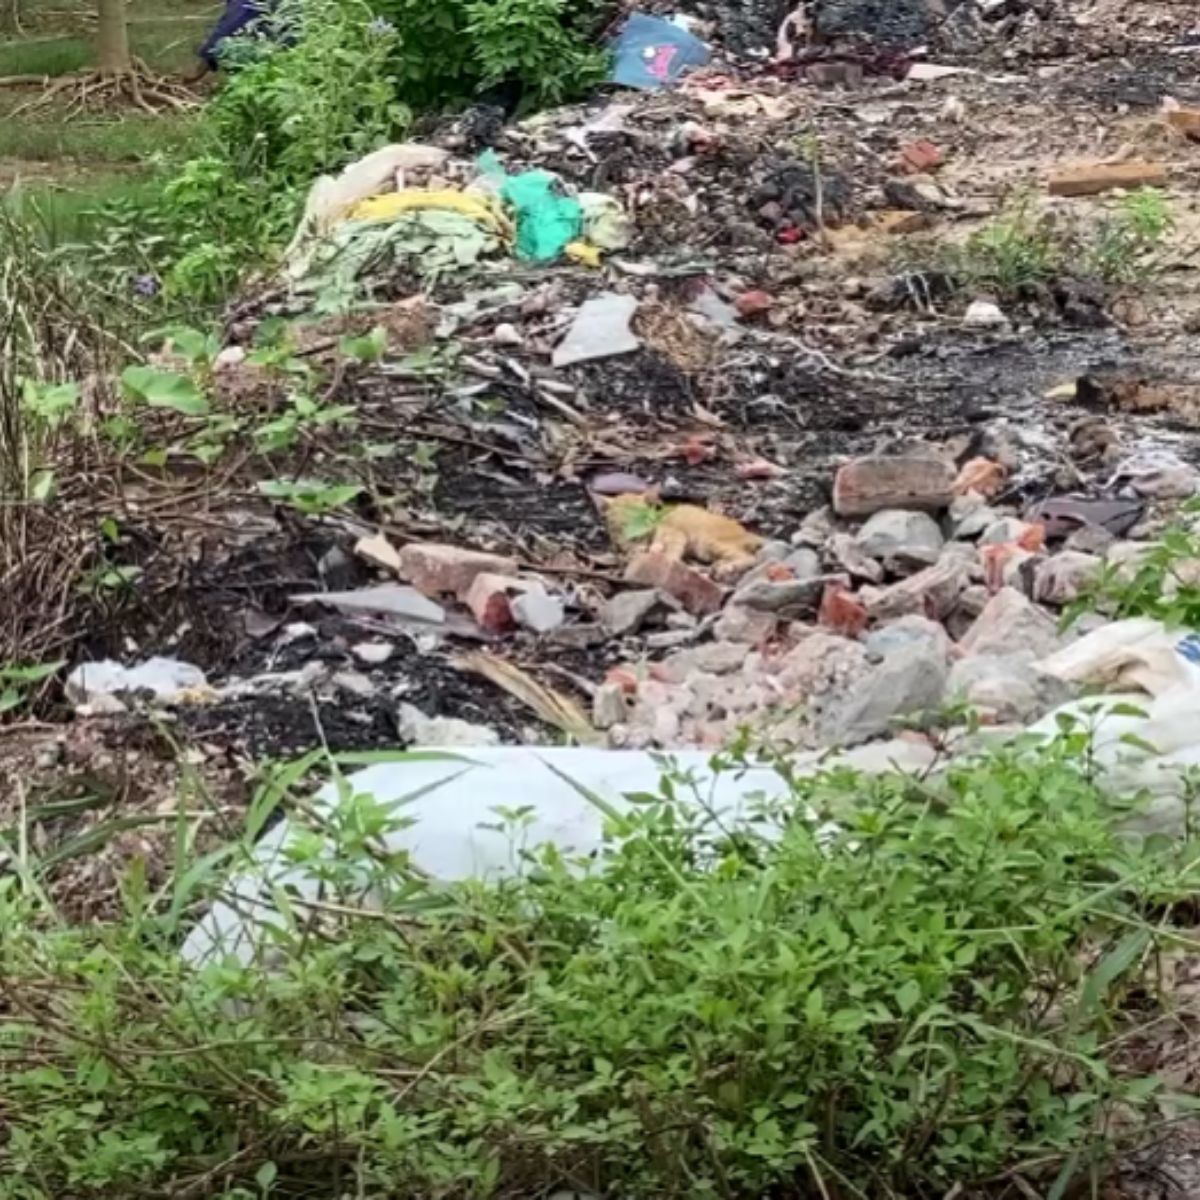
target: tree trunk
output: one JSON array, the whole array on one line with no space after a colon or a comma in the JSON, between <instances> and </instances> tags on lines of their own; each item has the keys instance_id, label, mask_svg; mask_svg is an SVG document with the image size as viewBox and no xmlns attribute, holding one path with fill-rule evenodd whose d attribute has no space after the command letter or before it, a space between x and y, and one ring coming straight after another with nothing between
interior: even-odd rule
<instances>
[{"instance_id":1,"label":"tree trunk","mask_svg":"<svg viewBox=\"0 0 1200 1200\"><path fill-rule=\"evenodd\" d=\"M101 75L109 76L128 73L132 67L128 36L125 0L98 0L97 60Z\"/></svg>"}]
</instances>

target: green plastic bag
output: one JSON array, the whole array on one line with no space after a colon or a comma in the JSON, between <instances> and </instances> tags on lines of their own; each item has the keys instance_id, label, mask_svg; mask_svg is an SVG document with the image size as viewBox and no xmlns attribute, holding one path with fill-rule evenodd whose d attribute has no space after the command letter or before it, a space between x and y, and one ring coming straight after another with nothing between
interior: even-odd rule
<instances>
[{"instance_id":1,"label":"green plastic bag","mask_svg":"<svg viewBox=\"0 0 1200 1200\"><path fill-rule=\"evenodd\" d=\"M580 237L583 225L583 210L577 199L559 194L556 190L558 179L548 172L536 170L505 178L500 194L503 201L514 210L516 223L516 252L519 259L546 261L558 258L566 245Z\"/></svg>"}]
</instances>

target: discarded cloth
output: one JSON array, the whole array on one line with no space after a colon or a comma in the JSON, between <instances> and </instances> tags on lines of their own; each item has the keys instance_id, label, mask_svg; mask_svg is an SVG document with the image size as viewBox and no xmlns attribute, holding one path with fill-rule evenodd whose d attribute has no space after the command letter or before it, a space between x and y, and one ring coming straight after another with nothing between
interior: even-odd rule
<instances>
[{"instance_id":1,"label":"discarded cloth","mask_svg":"<svg viewBox=\"0 0 1200 1200\"><path fill-rule=\"evenodd\" d=\"M488 196L451 189L431 191L414 188L371 197L356 204L349 212L348 219L358 221L392 221L405 214L426 210L438 210L458 213L502 234L507 234L512 227Z\"/></svg>"},{"instance_id":2,"label":"discarded cloth","mask_svg":"<svg viewBox=\"0 0 1200 1200\"><path fill-rule=\"evenodd\" d=\"M516 226L516 253L519 258L534 261L550 261L560 257L567 245L579 239L583 224L583 212L578 200L559 191L560 181L550 173L542 171L529 171L506 179L501 188L501 197L514 211Z\"/></svg>"},{"instance_id":3,"label":"discarded cloth","mask_svg":"<svg viewBox=\"0 0 1200 1200\"><path fill-rule=\"evenodd\" d=\"M596 854L604 844L605 814L588 794L621 813L633 808L628 796L658 794L667 764L692 782L676 784L677 802L703 808L732 825L753 819L761 801L788 796L788 784L772 766L713 771L710 751L682 751L668 758L648 752L575 747L477 747L466 752L427 750L409 760L370 767L349 777L349 791L393 807L410 822L384 839L390 853L407 852L414 867L437 881L504 878L519 868L509 834L496 819L496 810L518 795L525 814L520 837L530 847L551 843L570 857ZM184 960L198 965L228 954L250 962L263 933L282 921L270 903L272 889L286 888L294 905L320 897L322 863L307 858L305 866L290 864L285 850L300 831L287 821L268 832L256 846L257 867L237 877L183 943ZM793 775L814 774L834 766L875 773L893 770L919 771L929 768L936 755L931 748L900 740L866 746L835 757L816 752L795 756L788 765ZM319 814L345 798L346 789L330 785L315 797L314 808Z\"/></svg>"},{"instance_id":4,"label":"discarded cloth","mask_svg":"<svg viewBox=\"0 0 1200 1200\"><path fill-rule=\"evenodd\" d=\"M710 50L705 43L677 24L644 14L635 13L627 21L616 38L610 81L622 86L644 90L656 90L676 83L686 69L705 66L711 58Z\"/></svg>"}]
</instances>

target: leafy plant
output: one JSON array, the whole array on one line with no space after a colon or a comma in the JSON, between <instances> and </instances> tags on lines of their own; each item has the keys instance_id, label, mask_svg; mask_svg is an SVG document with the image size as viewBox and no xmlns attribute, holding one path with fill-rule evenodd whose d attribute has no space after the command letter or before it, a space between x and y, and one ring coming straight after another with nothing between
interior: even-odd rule
<instances>
[{"instance_id":1,"label":"leafy plant","mask_svg":"<svg viewBox=\"0 0 1200 1200\"><path fill-rule=\"evenodd\" d=\"M64 661L31 665L0 664L0 715L8 713L25 705L38 685L53 677L65 665Z\"/></svg>"},{"instance_id":2,"label":"leafy plant","mask_svg":"<svg viewBox=\"0 0 1200 1200\"><path fill-rule=\"evenodd\" d=\"M259 482L258 489L263 495L280 501L307 515L325 515L347 504L363 492L362 486L347 484L332 484L317 480L299 480L293 481L274 480Z\"/></svg>"},{"instance_id":3,"label":"leafy plant","mask_svg":"<svg viewBox=\"0 0 1200 1200\"><path fill-rule=\"evenodd\" d=\"M1064 622L1069 625L1085 612L1099 610L1119 618L1147 616L1173 627L1200 629L1200 534L1194 524L1183 523L1168 528L1156 542L1147 543L1135 559L1125 564L1106 563L1090 586L1064 612ZM1194 517L1200 513L1200 501L1192 500L1183 505L1183 512Z\"/></svg>"},{"instance_id":4,"label":"leafy plant","mask_svg":"<svg viewBox=\"0 0 1200 1200\"><path fill-rule=\"evenodd\" d=\"M131 398L157 408L168 408L187 416L197 417L206 415L209 410L209 401L192 378L174 371L168 371L144 365L131 365L122 372L121 381L126 394Z\"/></svg>"},{"instance_id":5,"label":"leafy plant","mask_svg":"<svg viewBox=\"0 0 1200 1200\"><path fill-rule=\"evenodd\" d=\"M1131 283L1147 270L1153 252L1163 241L1173 226L1174 222L1166 195L1160 190L1146 187L1130 193L1121 199L1115 216L1103 222L1087 249L1088 270L1108 282Z\"/></svg>"},{"instance_id":6,"label":"leafy plant","mask_svg":"<svg viewBox=\"0 0 1200 1200\"><path fill-rule=\"evenodd\" d=\"M975 288L991 291L1001 296L1012 296L1031 286L1045 282L1060 272L1064 261L1063 237L1046 216L1038 212L1036 197L1030 192L1020 192L1012 199L998 218L971 235L955 257L954 273Z\"/></svg>"},{"instance_id":7,"label":"leafy plant","mask_svg":"<svg viewBox=\"0 0 1200 1200\"><path fill-rule=\"evenodd\" d=\"M1147 918L1196 888L1194 848L1140 847L1113 834L1120 812L1091 781L1085 735L1075 731L1054 744L964 762L927 779L841 772L794 780L780 763L782 800L758 805L735 833L679 771L623 812L596 798L608 837L599 861L576 860L550 848L525 849L529 810L509 803L490 825L510 838L514 874L508 881L432 887L389 842L409 823L406 803L384 804L337 779L337 803L321 815L292 798L319 755L270 771L249 814L246 840L197 858L188 852L189 814L182 813L174 883L156 894L136 867L125 883L126 918L111 925L63 926L11 875L0 884L0 943L9 983L0 1022L1 1198L15 1200L200 1191L219 1177L223 1195L521 1196L572 1186L625 1197L735 1198L768 1195L941 1195L1019 1172L1032 1191L1057 1197L1116 1151L1113 1119L1154 1113L1156 1081L1120 1072L1103 1055L1124 990L1154 983L1156 943L1177 935ZM185 967L175 945L193 904L251 851L255 837L284 803L296 825L285 859L322 880L310 901L280 890L264 953Z\"/></svg>"},{"instance_id":8,"label":"leafy plant","mask_svg":"<svg viewBox=\"0 0 1200 1200\"><path fill-rule=\"evenodd\" d=\"M637 501L622 507L621 539L626 542L642 541L651 538L670 510L665 506L642 501Z\"/></svg>"}]
</instances>

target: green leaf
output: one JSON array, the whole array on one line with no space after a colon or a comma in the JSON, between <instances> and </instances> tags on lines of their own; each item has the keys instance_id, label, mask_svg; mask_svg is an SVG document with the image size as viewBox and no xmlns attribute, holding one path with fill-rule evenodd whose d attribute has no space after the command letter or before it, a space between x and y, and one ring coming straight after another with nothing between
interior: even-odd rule
<instances>
[{"instance_id":1,"label":"green leaf","mask_svg":"<svg viewBox=\"0 0 1200 1200\"><path fill-rule=\"evenodd\" d=\"M206 415L209 410L209 403L191 378L174 372L163 371L147 366L134 365L126 368L121 377L122 385L129 396L152 407L169 408L184 415L197 417Z\"/></svg>"},{"instance_id":2,"label":"green leaf","mask_svg":"<svg viewBox=\"0 0 1200 1200\"><path fill-rule=\"evenodd\" d=\"M1102 1002L1111 986L1138 961L1150 943L1152 935L1148 929L1138 929L1127 935L1106 955L1098 962L1085 981L1081 997L1081 1006L1087 1011Z\"/></svg>"},{"instance_id":3,"label":"green leaf","mask_svg":"<svg viewBox=\"0 0 1200 1200\"><path fill-rule=\"evenodd\" d=\"M268 1161L261 1165L255 1175L255 1182L264 1193L269 1191L278 1176L278 1167L272 1162Z\"/></svg>"},{"instance_id":4,"label":"green leaf","mask_svg":"<svg viewBox=\"0 0 1200 1200\"><path fill-rule=\"evenodd\" d=\"M921 987L915 980L909 980L896 991L895 1001L901 1014L905 1015L917 1004L921 997Z\"/></svg>"}]
</instances>

